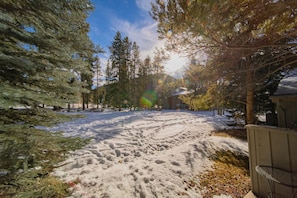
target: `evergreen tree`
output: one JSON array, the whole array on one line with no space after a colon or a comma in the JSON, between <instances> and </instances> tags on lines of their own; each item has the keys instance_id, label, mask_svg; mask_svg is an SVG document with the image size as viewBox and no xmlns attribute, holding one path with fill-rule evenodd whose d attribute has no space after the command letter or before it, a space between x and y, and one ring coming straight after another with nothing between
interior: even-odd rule
<instances>
[{"instance_id":1,"label":"evergreen tree","mask_svg":"<svg viewBox=\"0 0 297 198\"><path fill-rule=\"evenodd\" d=\"M117 31L111 46L109 48L111 54L109 59L111 64L112 73L114 78L118 78L116 80L117 83L110 87L111 89L112 87L112 94L113 96L112 105L114 105L121 109L123 94L123 90L120 88L124 85L120 85L120 77L122 80L123 76L121 78L120 75L123 75L124 59L125 54L124 49L121 32Z\"/></svg>"},{"instance_id":2,"label":"evergreen tree","mask_svg":"<svg viewBox=\"0 0 297 198\"><path fill-rule=\"evenodd\" d=\"M122 38L121 32L117 32L109 49L111 54L107 64L106 73L107 79L106 92L106 99L111 105L119 107L121 109L122 106L136 107L144 106L145 107L151 107L156 104L162 105L162 101L156 101L159 95L165 98L165 92L163 88L163 84L158 84L164 72L164 68L161 63L165 60L164 52L158 51L155 56L153 62L149 55L143 62L140 58L140 52L139 47L136 42L131 42L128 37ZM141 98L145 95L152 95L153 101L151 104L141 104Z\"/></svg>"},{"instance_id":3,"label":"evergreen tree","mask_svg":"<svg viewBox=\"0 0 297 198\"><path fill-rule=\"evenodd\" d=\"M118 79L115 73L112 68L110 62L110 58L108 61L107 59L106 71L105 69L106 81L105 89L106 91L106 101L107 105L114 105L115 103L114 96L116 95L115 93L116 89L116 84L118 80L116 79Z\"/></svg>"},{"instance_id":4,"label":"evergreen tree","mask_svg":"<svg viewBox=\"0 0 297 198\"><path fill-rule=\"evenodd\" d=\"M151 101L155 96L153 83L152 74L152 65L150 56L148 55L143 61L139 69L138 75L139 79L139 93L141 94L140 101L140 106L146 108L151 108L153 104L154 105Z\"/></svg>"},{"instance_id":5,"label":"evergreen tree","mask_svg":"<svg viewBox=\"0 0 297 198\"><path fill-rule=\"evenodd\" d=\"M82 108L84 111L87 107L88 108L90 100L90 93L93 83L93 79L94 73L91 67L92 67L92 64L89 60L89 66L87 67L85 71L82 72L80 76L81 76L81 80L83 84L84 85L82 85L84 89L87 89L87 92L82 92L82 96L81 94L82 100ZM85 106L86 105L88 106Z\"/></svg>"},{"instance_id":6,"label":"evergreen tree","mask_svg":"<svg viewBox=\"0 0 297 198\"><path fill-rule=\"evenodd\" d=\"M0 29L1 33L1 62L0 79L2 87L0 102L0 107L5 108L16 105L35 106L42 104L57 106L64 106L65 102L73 100L76 92L83 91L78 75L83 71L87 63L80 59L72 58L76 54L88 53L92 48L92 44L87 35L89 29L88 25L85 21L88 14L92 7L89 1L85 0L53 2L43 1L25 1L16 3L12 1L1 1L0 6L3 14L1 18L1 25Z\"/></svg>"},{"instance_id":7,"label":"evergreen tree","mask_svg":"<svg viewBox=\"0 0 297 198\"><path fill-rule=\"evenodd\" d=\"M153 75L152 74L153 82L157 96L157 101L156 106L157 104L158 108L161 106L162 106L163 102L162 98L164 98L165 97L163 87L162 74L164 74L164 67L162 64L164 56L157 50L157 51L155 54L152 65Z\"/></svg>"},{"instance_id":8,"label":"evergreen tree","mask_svg":"<svg viewBox=\"0 0 297 198\"><path fill-rule=\"evenodd\" d=\"M95 74L96 84L95 84L96 86L94 94L94 100L93 100L95 103L97 107L98 110L99 107L99 103L103 102L102 101L102 97L98 97L100 96L99 93L99 83L101 82L100 77L102 77L101 70L100 58L97 56L96 55L95 60L93 64L93 71Z\"/></svg>"},{"instance_id":9,"label":"evergreen tree","mask_svg":"<svg viewBox=\"0 0 297 198\"><path fill-rule=\"evenodd\" d=\"M111 61L107 60L107 65L106 66L105 73L106 79L105 77L106 83L107 85L111 83L113 80L113 75L111 67L110 62Z\"/></svg>"},{"instance_id":10,"label":"evergreen tree","mask_svg":"<svg viewBox=\"0 0 297 198\"><path fill-rule=\"evenodd\" d=\"M98 56L96 55L94 58L93 55L94 53L98 54L99 53L104 53L103 49L98 45L93 49L92 53L87 54L87 55L84 59L88 64L86 68L82 73L81 75L81 79L84 84L84 88L85 88L89 91L86 93L82 92L82 96L83 110L85 109L85 104L87 105L87 109L90 101L91 103L91 95L92 87L94 83L93 80L93 78L96 74L97 83L96 81L97 88L98 86L98 81L99 73L101 73L102 72L98 70L101 70L100 64L100 60ZM98 106L98 101L97 103L97 108ZM95 66L94 64L95 62Z\"/></svg>"},{"instance_id":11,"label":"evergreen tree","mask_svg":"<svg viewBox=\"0 0 297 198\"><path fill-rule=\"evenodd\" d=\"M35 126L48 126L62 121L63 116L39 107L46 105L60 107L64 107L66 103L76 102L79 93L88 91L84 86L82 75L89 72L90 64L88 60L94 50L93 45L88 36L89 26L86 22L89 13L93 8L89 0L56 1L34 0L25 0L19 1L5 0L0 2L0 78L1 87L0 98L0 170L7 173L5 180L9 180L15 177L20 178L22 174L15 175L16 171L20 169L26 174L27 170L36 166L42 166L44 172L49 170L57 161L63 159L62 154L70 149L75 149L82 142L75 138L65 138L61 134L48 132L35 128ZM35 183L37 173L32 170L30 174L24 176L28 182L30 176ZM47 186L42 189L33 189L30 193L45 190ZM12 109L19 106L28 108L24 110ZM23 183L19 182L16 188L22 189Z\"/></svg>"},{"instance_id":12,"label":"evergreen tree","mask_svg":"<svg viewBox=\"0 0 297 198\"><path fill-rule=\"evenodd\" d=\"M123 102L125 107L130 104L131 98L131 83L130 79L131 61L131 48L132 44L127 36L123 40L123 47L124 53L122 66L120 68L119 79L119 83L122 96L122 102Z\"/></svg>"},{"instance_id":13,"label":"evergreen tree","mask_svg":"<svg viewBox=\"0 0 297 198\"><path fill-rule=\"evenodd\" d=\"M112 99L113 105L116 105L121 111L122 106L127 104L131 99L131 95L129 98L130 88L130 77L132 61L131 56L131 47L132 45L128 37L122 38L121 32L117 32L115 36L111 46L109 48L111 54L109 60L111 64L111 69L109 66L108 71L112 75L112 79L116 77L115 82L117 82L109 87L110 93L112 93Z\"/></svg>"},{"instance_id":14,"label":"evergreen tree","mask_svg":"<svg viewBox=\"0 0 297 198\"><path fill-rule=\"evenodd\" d=\"M141 63L140 56L140 52L139 47L136 42L133 42L131 50L131 61L129 73L130 87L130 106L132 109L132 106L135 107L139 106L139 103L138 98L140 98L140 95L138 91L139 88L138 85L136 78L138 77L137 74Z\"/></svg>"}]
</instances>

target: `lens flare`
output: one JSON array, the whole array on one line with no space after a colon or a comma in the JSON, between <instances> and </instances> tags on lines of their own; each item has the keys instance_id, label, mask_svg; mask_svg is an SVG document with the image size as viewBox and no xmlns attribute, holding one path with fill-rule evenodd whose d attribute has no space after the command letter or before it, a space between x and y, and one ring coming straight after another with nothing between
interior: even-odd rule
<instances>
[{"instance_id":1,"label":"lens flare","mask_svg":"<svg viewBox=\"0 0 297 198\"><path fill-rule=\"evenodd\" d=\"M157 100L157 95L155 91L153 90L148 90L146 91L145 91L140 99L140 103L142 107L149 108L153 106L153 104L154 106Z\"/></svg>"}]
</instances>

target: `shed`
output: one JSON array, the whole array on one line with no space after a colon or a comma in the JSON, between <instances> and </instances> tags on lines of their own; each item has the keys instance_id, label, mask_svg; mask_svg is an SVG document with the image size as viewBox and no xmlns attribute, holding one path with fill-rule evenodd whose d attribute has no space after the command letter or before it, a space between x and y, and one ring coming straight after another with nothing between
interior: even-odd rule
<instances>
[{"instance_id":1,"label":"shed","mask_svg":"<svg viewBox=\"0 0 297 198\"><path fill-rule=\"evenodd\" d=\"M188 105L182 102L183 101L179 99L179 96L183 95L187 95L188 94L193 93L193 91L186 90L188 89L184 87L180 87L176 89L172 95L168 97L169 108L172 109L187 109L188 107Z\"/></svg>"},{"instance_id":2,"label":"shed","mask_svg":"<svg viewBox=\"0 0 297 198\"><path fill-rule=\"evenodd\" d=\"M290 76L285 78L281 80L279 84L276 92L270 98L276 105L278 123L278 127L288 128L293 129L297 129L297 70L295 70Z\"/></svg>"}]
</instances>

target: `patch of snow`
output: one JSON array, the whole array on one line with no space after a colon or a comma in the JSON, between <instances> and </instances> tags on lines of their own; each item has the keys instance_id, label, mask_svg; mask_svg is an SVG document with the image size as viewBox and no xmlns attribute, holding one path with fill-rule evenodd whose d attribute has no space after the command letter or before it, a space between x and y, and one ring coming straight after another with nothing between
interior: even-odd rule
<instances>
[{"instance_id":1,"label":"patch of snow","mask_svg":"<svg viewBox=\"0 0 297 198\"><path fill-rule=\"evenodd\" d=\"M92 139L91 143L84 148L70 153L69 158L54 170L53 175L73 185L71 189L73 193L71 197L139 197L175 197L182 192L189 197L202 197L201 192L190 189L185 190L184 180L189 180L194 176L211 168L212 162L207 158L217 150L223 149L240 152L248 156L248 149L247 142L225 137L211 136L211 132L218 128L228 128L224 121L225 117L213 116L212 112L171 111L166 110L162 111L107 112L79 112L87 117L64 123L47 129L53 131L64 131L64 136L78 136Z\"/></svg>"}]
</instances>

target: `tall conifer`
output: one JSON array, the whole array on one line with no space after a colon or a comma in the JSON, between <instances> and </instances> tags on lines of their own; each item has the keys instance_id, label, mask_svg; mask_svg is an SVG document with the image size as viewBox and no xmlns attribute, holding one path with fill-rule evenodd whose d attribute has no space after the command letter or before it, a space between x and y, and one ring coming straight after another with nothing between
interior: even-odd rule
<instances>
[{"instance_id":1,"label":"tall conifer","mask_svg":"<svg viewBox=\"0 0 297 198\"><path fill-rule=\"evenodd\" d=\"M73 100L76 92L82 91L80 83L80 75L85 69L88 64L84 59L88 54L92 53L93 45L87 35L90 26L85 21L92 8L92 4L87 0L62 1L54 2L55 1L35 0L32 1L26 0L18 2L6 0L0 2L0 7L2 14L0 20L1 25L0 28L0 61L1 65L0 74L0 80L2 87L0 99L0 108L6 108L18 105L35 106L42 104L57 106L64 105L66 101Z\"/></svg>"},{"instance_id":2,"label":"tall conifer","mask_svg":"<svg viewBox=\"0 0 297 198\"><path fill-rule=\"evenodd\" d=\"M0 20L0 140L0 168L1 172L0 183L7 182L14 177L17 170L25 173L35 166L43 166L41 171L45 172L62 158L62 154L71 148L77 148L81 142L76 138L66 138L57 133L46 132L34 126L47 126L62 121L63 115L58 115L43 108L45 105L59 107L63 107L67 103L77 101L78 92L87 92L84 82L81 82L83 74L90 74L90 58L95 50L88 36L89 26L86 22L89 13L93 8L89 0L64 0L58 1L36 0L24 0L20 1L4 0L0 2L1 13ZM30 174L24 176L23 180L17 182L16 188L23 191L25 183L32 179L31 183L36 181L36 173L31 169ZM41 192L48 190L49 186L45 186L40 189L34 189L24 194L28 197L33 197L33 191L37 197L42 197ZM21 178L22 174L18 173L15 180ZM22 110L16 107L27 107ZM1 184L1 194L3 188Z\"/></svg>"}]
</instances>

